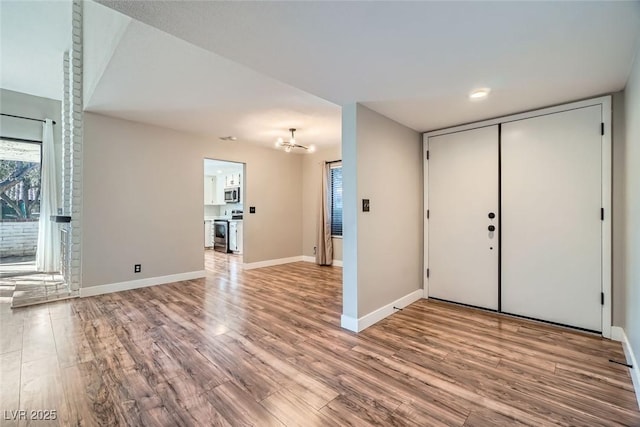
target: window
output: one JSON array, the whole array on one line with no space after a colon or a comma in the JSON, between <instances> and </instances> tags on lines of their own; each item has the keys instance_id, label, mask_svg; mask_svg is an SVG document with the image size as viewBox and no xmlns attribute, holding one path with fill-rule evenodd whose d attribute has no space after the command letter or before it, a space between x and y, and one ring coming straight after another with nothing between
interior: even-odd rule
<instances>
[{"instance_id":1,"label":"window","mask_svg":"<svg viewBox=\"0 0 640 427\"><path fill-rule=\"evenodd\" d=\"M0 140L0 179L2 198L0 202L0 220L37 220L39 216L41 157L41 144L7 138Z\"/></svg>"},{"instance_id":2,"label":"window","mask_svg":"<svg viewBox=\"0 0 640 427\"><path fill-rule=\"evenodd\" d=\"M342 164L340 162L331 164L330 169L330 180L331 202L331 232L332 236L342 236L343 227L342 218L343 213L342 182Z\"/></svg>"}]
</instances>

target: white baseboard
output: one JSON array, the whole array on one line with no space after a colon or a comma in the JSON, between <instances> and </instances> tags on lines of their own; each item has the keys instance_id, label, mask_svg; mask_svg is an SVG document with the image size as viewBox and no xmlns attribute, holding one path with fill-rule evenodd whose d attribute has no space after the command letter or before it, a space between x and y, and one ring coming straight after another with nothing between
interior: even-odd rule
<instances>
[{"instance_id":1,"label":"white baseboard","mask_svg":"<svg viewBox=\"0 0 640 427\"><path fill-rule=\"evenodd\" d=\"M619 342L624 343L625 339L625 335L626 335L623 328L616 326L612 326L611 331L611 340Z\"/></svg>"},{"instance_id":2,"label":"white baseboard","mask_svg":"<svg viewBox=\"0 0 640 427\"><path fill-rule=\"evenodd\" d=\"M359 332L358 325L358 319L343 314L342 316L341 314L341 327L348 330L355 332Z\"/></svg>"},{"instance_id":3,"label":"white baseboard","mask_svg":"<svg viewBox=\"0 0 640 427\"><path fill-rule=\"evenodd\" d=\"M303 256L301 261L314 263L316 262L315 257L311 256ZM343 263L342 260L333 260L332 262L332 266L341 267L343 267Z\"/></svg>"},{"instance_id":4,"label":"white baseboard","mask_svg":"<svg viewBox=\"0 0 640 427\"><path fill-rule=\"evenodd\" d=\"M243 268L246 270L252 269L272 266L297 262L303 261L303 256L296 256L292 257L285 258L275 259L243 264Z\"/></svg>"},{"instance_id":5,"label":"white baseboard","mask_svg":"<svg viewBox=\"0 0 640 427\"><path fill-rule=\"evenodd\" d=\"M201 278L206 276L205 270L201 270L199 271L195 271L170 275L154 277L142 279L116 283L94 286L80 288L80 297L86 297L134 289L158 285Z\"/></svg>"},{"instance_id":6,"label":"white baseboard","mask_svg":"<svg viewBox=\"0 0 640 427\"><path fill-rule=\"evenodd\" d=\"M633 384L638 405L640 409L640 367L637 362L634 352L623 328L616 326L611 326L611 339L622 343L626 358L627 363L633 366L630 372Z\"/></svg>"},{"instance_id":7,"label":"white baseboard","mask_svg":"<svg viewBox=\"0 0 640 427\"><path fill-rule=\"evenodd\" d=\"M396 312L394 307L403 308L422 298L423 294L423 289L418 289L405 296L398 299L368 314L357 319L349 316L341 315L341 326L346 329L350 330L354 332L359 332L363 330Z\"/></svg>"}]
</instances>

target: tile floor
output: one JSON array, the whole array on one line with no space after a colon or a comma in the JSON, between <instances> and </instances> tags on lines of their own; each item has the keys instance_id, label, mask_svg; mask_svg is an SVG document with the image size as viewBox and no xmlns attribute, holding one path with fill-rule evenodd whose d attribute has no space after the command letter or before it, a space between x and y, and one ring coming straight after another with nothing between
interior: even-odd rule
<instances>
[{"instance_id":1,"label":"tile floor","mask_svg":"<svg viewBox=\"0 0 640 427\"><path fill-rule=\"evenodd\" d=\"M0 302L11 303L11 307L18 307L36 304L75 296L69 289L63 278L60 274L47 274L35 272L35 261L29 261L19 260L15 262L3 262L1 266L2 277L0 276Z\"/></svg>"}]
</instances>

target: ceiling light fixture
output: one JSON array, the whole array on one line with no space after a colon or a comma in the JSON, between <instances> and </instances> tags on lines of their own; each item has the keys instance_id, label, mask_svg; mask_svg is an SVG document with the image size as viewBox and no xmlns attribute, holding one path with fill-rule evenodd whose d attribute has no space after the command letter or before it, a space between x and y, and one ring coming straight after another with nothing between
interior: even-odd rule
<instances>
[{"instance_id":1,"label":"ceiling light fixture","mask_svg":"<svg viewBox=\"0 0 640 427\"><path fill-rule=\"evenodd\" d=\"M296 143L296 140L294 134L296 130L295 128L290 128L289 130L291 133L291 137L288 142L282 138L278 138L275 143L276 148L283 148L287 153L291 152L293 148L301 148L311 153L315 151L315 146L312 144L308 146L301 145Z\"/></svg>"},{"instance_id":2,"label":"ceiling light fixture","mask_svg":"<svg viewBox=\"0 0 640 427\"><path fill-rule=\"evenodd\" d=\"M489 94L491 90L490 88L479 88L481 89L476 89L472 91L469 95L470 100L476 100L485 99Z\"/></svg>"}]
</instances>

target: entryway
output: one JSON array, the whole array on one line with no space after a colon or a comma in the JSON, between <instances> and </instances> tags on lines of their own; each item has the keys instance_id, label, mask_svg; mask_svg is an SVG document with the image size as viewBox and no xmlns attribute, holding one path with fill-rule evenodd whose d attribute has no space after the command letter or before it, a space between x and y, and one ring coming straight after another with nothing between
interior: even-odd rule
<instances>
[{"instance_id":1,"label":"entryway","mask_svg":"<svg viewBox=\"0 0 640 427\"><path fill-rule=\"evenodd\" d=\"M424 264L428 267L425 285L430 297L609 335L610 326L610 172L609 97L572 104L426 134L424 143L429 158L425 162L427 214L426 240L429 244Z\"/></svg>"}]
</instances>

